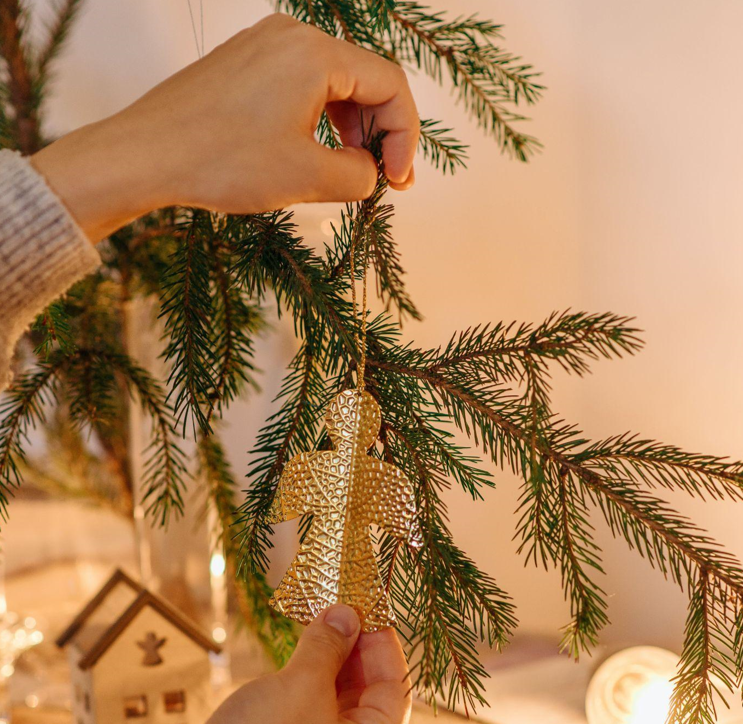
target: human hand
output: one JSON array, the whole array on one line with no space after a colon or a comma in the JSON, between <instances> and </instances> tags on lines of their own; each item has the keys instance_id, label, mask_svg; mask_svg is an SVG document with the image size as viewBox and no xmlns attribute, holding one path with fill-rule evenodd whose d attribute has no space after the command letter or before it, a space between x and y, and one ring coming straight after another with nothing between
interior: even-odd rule
<instances>
[{"instance_id":1,"label":"human hand","mask_svg":"<svg viewBox=\"0 0 743 724\"><path fill-rule=\"evenodd\" d=\"M404 724L409 721L411 702L407 663L395 632L389 629L375 633L359 635L359 620L352 608L338 604L325 610L305 630L289 663L279 672L256 680L241 688L226 700L206 724L242 724L246 722L264 722L268 724Z\"/></svg>"},{"instance_id":2,"label":"human hand","mask_svg":"<svg viewBox=\"0 0 743 724\"><path fill-rule=\"evenodd\" d=\"M363 107L366 124L375 116L375 129L389 131L383 143L384 168L393 188L405 189L413 185L413 162L420 130L417 112L404 72L394 63L279 13L241 32L198 61L167 79L122 112L69 134L36 154L32 161L66 205L93 243L144 213L169 205L195 206L230 213L257 213L304 201L353 201L369 197L376 182L376 163L363 147L359 110ZM344 149L330 150L315 142L314 133L322 111L326 108L344 143Z\"/></svg>"}]
</instances>

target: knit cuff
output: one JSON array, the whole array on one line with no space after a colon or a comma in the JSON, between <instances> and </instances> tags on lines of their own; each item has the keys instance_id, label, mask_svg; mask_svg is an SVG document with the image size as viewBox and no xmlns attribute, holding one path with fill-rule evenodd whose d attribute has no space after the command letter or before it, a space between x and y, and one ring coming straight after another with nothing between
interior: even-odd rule
<instances>
[{"instance_id":1,"label":"knit cuff","mask_svg":"<svg viewBox=\"0 0 743 724\"><path fill-rule=\"evenodd\" d=\"M44 179L27 160L14 151L2 150L0 154L0 390L8 378L8 371L14 345L36 315L77 281L95 269L100 262L100 257L61 201L49 187Z\"/></svg>"}]
</instances>

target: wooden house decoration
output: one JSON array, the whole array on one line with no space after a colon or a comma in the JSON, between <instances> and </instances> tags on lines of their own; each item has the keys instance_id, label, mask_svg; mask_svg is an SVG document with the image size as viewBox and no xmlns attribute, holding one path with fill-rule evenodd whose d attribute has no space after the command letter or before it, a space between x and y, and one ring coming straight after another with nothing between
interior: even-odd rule
<instances>
[{"instance_id":1,"label":"wooden house decoration","mask_svg":"<svg viewBox=\"0 0 743 724\"><path fill-rule=\"evenodd\" d=\"M221 649L206 635L169 604L137 583L121 570L117 570L99 592L85 607L56 642L68 651L73 689L74 724L203 724L212 712L210 652L218 653Z\"/></svg>"}]
</instances>

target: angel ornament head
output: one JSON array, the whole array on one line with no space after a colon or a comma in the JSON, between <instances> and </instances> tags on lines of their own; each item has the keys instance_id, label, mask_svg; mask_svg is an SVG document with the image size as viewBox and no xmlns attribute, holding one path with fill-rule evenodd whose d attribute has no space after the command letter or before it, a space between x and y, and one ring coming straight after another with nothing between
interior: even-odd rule
<instances>
[{"instance_id":1,"label":"angel ornament head","mask_svg":"<svg viewBox=\"0 0 743 724\"><path fill-rule=\"evenodd\" d=\"M299 454L285 466L269 516L269 522L276 523L305 514L312 514L311 526L297 555L272 597L271 604L289 618L307 624L324 608L335 603L345 603L357 611L364 631L369 632L395 625L396 619L379 572L372 544L370 525L375 524L411 546L420 546L420 538L413 487L404 473L393 465L369 456L368 452L376 440L381 426L381 410L370 393L358 390L346 390L337 396L326 413L326 426L335 450Z\"/></svg>"}]
</instances>

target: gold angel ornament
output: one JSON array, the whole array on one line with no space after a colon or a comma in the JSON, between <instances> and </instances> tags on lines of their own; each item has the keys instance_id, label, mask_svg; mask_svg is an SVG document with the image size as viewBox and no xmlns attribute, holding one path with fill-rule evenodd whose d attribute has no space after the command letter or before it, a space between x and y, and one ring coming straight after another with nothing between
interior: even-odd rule
<instances>
[{"instance_id":1,"label":"gold angel ornament","mask_svg":"<svg viewBox=\"0 0 743 724\"><path fill-rule=\"evenodd\" d=\"M356 610L366 633L395 625L396 618L380 576L372 543L370 525L375 524L400 540L418 548L421 543L412 485L404 473L393 465L369 456L368 452L376 440L381 426L380 408L369 392L357 389L341 392L331 404L326 414L326 426L335 450L299 454L285 466L269 516L270 523L278 523L305 514L312 514L311 525L296 557L271 599L271 604L285 615L304 624L309 623L321 610L334 603L345 603Z\"/></svg>"}]
</instances>

